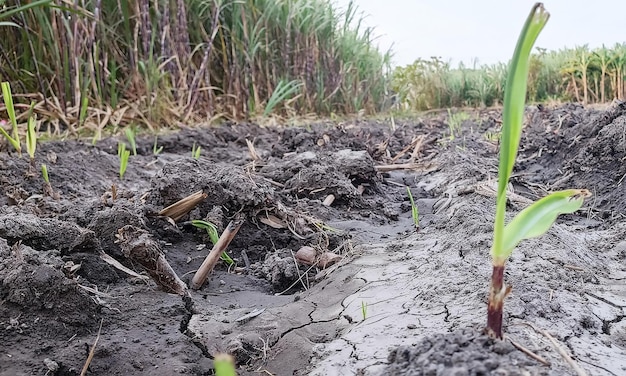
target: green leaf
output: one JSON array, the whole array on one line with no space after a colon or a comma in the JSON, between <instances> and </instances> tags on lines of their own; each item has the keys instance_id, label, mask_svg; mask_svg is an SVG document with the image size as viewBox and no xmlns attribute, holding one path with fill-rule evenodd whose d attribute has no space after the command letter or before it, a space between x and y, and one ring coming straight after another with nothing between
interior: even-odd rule
<instances>
[{"instance_id":1,"label":"green leaf","mask_svg":"<svg viewBox=\"0 0 626 376\"><path fill-rule=\"evenodd\" d=\"M513 250L522 240L537 237L548 231L555 221L558 215L577 211L582 205L585 198L591 195L589 191L584 190L571 189L555 192L535 202L523 210L504 228L503 241L503 246L499 249L493 248L493 257L496 262L500 261L504 262L511 254Z\"/></svg>"},{"instance_id":2,"label":"green leaf","mask_svg":"<svg viewBox=\"0 0 626 376\"><path fill-rule=\"evenodd\" d=\"M11 90L9 82L2 82L1 86L3 98L5 104L6 110L10 120L12 128L12 137L2 128L0 128L0 132L11 144L20 156L21 154L21 145L18 132L17 123Z\"/></svg>"},{"instance_id":3,"label":"green leaf","mask_svg":"<svg viewBox=\"0 0 626 376\"><path fill-rule=\"evenodd\" d=\"M214 245L218 242L219 238L219 233L218 235L217 227L212 223L207 221L201 220L192 220L191 222L193 226L206 230L209 236L211 243Z\"/></svg>"},{"instance_id":4,"label":"green leaf","mask_svg":"<svg viewBox=\"0 0 626 376\"><path fill-rule=\"evenodd\" d=\"M26 141L27 151L29 155L31 160L33 160L35 154L37 142L37 133L35 128L36 124L35 117L31 115L28 120L27 125Z\"/></svg>"},{"instance_id":5,"label":"green leaf","mask_svg":"<svg viewBox=\"0 0 626 376\"><path fill-rule=\"evenodd\" d=\"M541 3L536 3L532 9L525 23L517 43L509 68L506 83L504 102L499 169L496 214L494 226L494 245L496 249L502 249L502 238L504 227L504 221L506 205L506 190L513 168L517 154L522 128L524 108L526 98L527 80L529 68L529 57L533 46L539 34L549 19L549 13L546 12Z\"/></svg>"}]
</instances>

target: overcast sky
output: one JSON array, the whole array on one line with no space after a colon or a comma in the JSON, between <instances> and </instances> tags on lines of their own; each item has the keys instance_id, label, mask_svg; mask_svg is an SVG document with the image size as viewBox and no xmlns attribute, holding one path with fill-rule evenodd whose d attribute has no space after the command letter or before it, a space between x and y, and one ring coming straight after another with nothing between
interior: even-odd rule
<instances>
[{"instance_id":1,"label":"overcast sky","mask_svg":"<svg viewBox=\"0 0 626 376\"><path fill-rule=\"evenodd\" d=\"M377 42L383 51L393 45L395 65L411 64L415 59L439 56L446 60L452 59L454 66L460 61L471 63L477 58L480 63L506 62L510 59L519 33L535 1L531 0L354 0L359 9L365 16L365 25L374 27L378 36ZM587 44L591 47L605 45L609 46L626 41L626 2L615 0L544 0L544 6L551 16L535 46L550 49L557 49ZM333 0L342 9L350 0Z\"/></svg>"}]
</instances>

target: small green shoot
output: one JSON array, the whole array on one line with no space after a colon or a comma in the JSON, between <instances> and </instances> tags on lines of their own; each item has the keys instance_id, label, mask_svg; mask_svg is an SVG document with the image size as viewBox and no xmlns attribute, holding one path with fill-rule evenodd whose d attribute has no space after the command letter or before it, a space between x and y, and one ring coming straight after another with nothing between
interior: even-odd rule
<instances>
[{"instance_id":1,"label":"small green shoot","mask_svg":"<svg viewBox=\"0 0 626 376\"><path fill-rule=\"evenodd\" d=\"M136 141L135 139L136 133L133 127L127 127L125 130L125 134L127 138L131 148L133 156L137 155Z\"/></svg>"},{"instance_id":2,"label":"small green shoot","mask_svg":"<svg viewBox=\"0 0 626 376\"><path fill-rule=\"evenodd\" d=\"M47 171L47 166L46 164L42 164L41 166L41 170L43 179L46 184L50 184L49 180L48 169Z\"/></svg>"},{"instance_id":3,"label":"small green shoot","mask_svg":"<svg viewBox=\"0 0 626 376\"><path fill-rule=\"evenodd\" d=\"M191 220L192 225L198 228L206 230L209 236L211 242L214 246L218 242L219 238L219 233L218 235L217 227L212 223L207 221L201 220ZM226 251L225 251L220 255L220 259L226 263L229 267L235 264L234 260L228 255Z\"/></svg>"},{"instance_id":4,"label":"small green shoot","mask_svg":"<svg viewBox=\"0 0 626 376\"><path fill-rule=\"evenodd\" d=\"M235 365L234 358L230 355L223 353L219 353L215 355L213 362L216 376L236 376Z\"/></svg>"},{"instance_id":5,"label":"small green shoot","mask_svg":"<svg viewBox=\"0 0 626 376\"><path fill-rule=\"evenodd\" d=\"M19 137L17 122L15 112L11 90L9 82L2 82L1 86L3 98L12 128L12 137L0 125L0 132L8 141L18 153L21 157L21 145Z\"/></svg>"},{"instance_id":6,"label":"small green shoot","mask_svg":"<svg viewBox=\"0 0 626 376\"><path fill-rule=\"evenodd\" d=\"M89 100L87 95L84 94L86 93L81 93L81 101L80 99L81 104L79 114L79 124L81 127L84 123L86 119Z\"/></svg>"},{"instance_id":7,"label":"small green shoot","mask_svg":"<svg viewBox=\"0 0 626 376\"><path fill-rule=\"evenodd\" d=\"M559 214L573 213L581 207L585 198L590 196L590 192L584 189L573 189L555 192L535 202L520 212L505 227L505 215L507 200L506 192L517 154L521 135L526 95L530 53L539 34L549 19L549 14L540 3L536 3L530 12L517 43L506 81L499 167L497 198L493 242L491 252L493 269L489 291L487 327L487 333L493 337L503 339L502 326L503 303L506 296L511 292L511 287L504 284L504 276L505 264L517 244L522 240L537 237L545 233L552 225Z\"/></svg>"},{"instance_id":8,"label":"small green shoot","mask_svg":"<svg viewBox=\"0 0 626 376\"><path fill-rule=\"evenodd\" d=\"M153 155L155 155L155 156L161 153L163 149L163 146L158 147L158 136L155 136L154 140L153 149Z\"/></svg>"},{"instance_id":9,"label":"small green shoot","mask_svg":"<svg viewBox=\"0 0 626 376\"><path fill-rule=\"evenodd\" d=\"M497 143L499 142L501 137L501 133L499 132L495 132L487 131L484 135L485 140L486 140L492 143Z\"/></svg>"},{"instance_id":10,"label":"small green shoot","mask_svg":"<svg viewBox=\"0 0 626 376\"><path fill-rule=\"evenodd\" d=\"M448 109L448 118L447 120L450 132L450 140L452 141L455 139L456 135L460 133L461 127L463 122L470 119L470 115L464 112L452 113L450 109Z\"/></svg>"},{"instance_id":11,"label":"small green shoot","mask_svg":"<svg viewBox=\"0 0 626 376\"><path fill-rule=\"evenodd\" d=\"M410 201L411 207L411 212L414 224L415 224L416 230L419 230L419 213L418 208L414 201L410 188L407 186L406 188L408 196Z\"/></svg>"},{"instance_id":12,"label":"small green shoot","mask_svg":"<svg viewBox=\"0 0 626 376\"><path fill-rule=\"evenodd\" d=\"M34 158L36 149L37 141L36 122L34 116L30 116L27 123L26 144L27 151L31 161L31 164L34 163Z\"/></svg>"},{"instance_id":13,"label":"small green shoot","mask_svg":"<svg viewBox=\"0 0 626 376\"><path fill-rule=\"evenodd\" d=\"M119 174L120 180L122 180L126 171L130 154L130 150L126 150L126 144L121 142L119 143L118 144L118 156L120 161Z\"/></svg>"},{"instance_id":14,"label":"small green shoot","mask_svg":"<svg viewBox=\"0 0 626 376\"><path fill-rule=\"evenodd\" d=\"M365 320L367 317L367 306L368 306L366 302L364 301L362 301L361 304L361 311L363 320Z\"/></svg>"},{"instance_id":15,"label":"small green shoot","mask_svg":"<svg viewBox=\"0 0 626 376\"><path fill-rule=\"evenodd\" d=\"M192 157L195 159L199 159L201 154L201 147L194 142L192 146Z\"/></svg>"}]
</instances>

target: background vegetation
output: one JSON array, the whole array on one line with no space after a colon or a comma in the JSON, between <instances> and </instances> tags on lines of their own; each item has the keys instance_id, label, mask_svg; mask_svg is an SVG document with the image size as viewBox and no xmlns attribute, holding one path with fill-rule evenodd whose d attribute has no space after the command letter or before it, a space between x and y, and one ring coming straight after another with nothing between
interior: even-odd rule
<instances>
[{"instance_id":1,"label":"background vegetation","mask_svg":"<svg viewBox=\"0 0 626 376\"><path fill-rule=\"evenodd\" d=\"M35 112L44 114L55 130L87 128L100 132L108 124L121 125L139 123L151 128L170 124L222 117L238 119L279 112L286 115L315 113L323 115L362 112L372 113L380 110L385 98L389 56L374 49L370 28L363 28L354 6L340 13L326 0L41 0L0 1L0 73L2 81L10 81L22 108L28 108L30 99L36 102Z\"/></svg>"},{"instance_id":2,"label":"background vegetation","mask_svg":"<svg viewBox=\"0 0 626 376\"><path fill-rule=\"evenodd\" d=\"M528 86L528 98L529 102L564 101L576 101L584 104L595 103L602 103L626 96L625 78L626 74L626 43L616 45L611 48L604 47L591 50L586 46L556 51L539 50L531 56ZM418 60L409 66L397 68L393 71L391 88L399 95L399 102L404 109L421 110L452 107L475 107L500 105L503 101L507 64L486 65L467 67L462 64L453 69L450 64L437 58L427 60Z\"/></svg>"},{"instance_id":3,"label":"background vegetation","mask_svg":"<svg viewBox=\"0 0 626 376\"><path fill-rule=\"evenodd\" d=\"M397 93L401 107L408 110L498 105L502 102L506 75L506 64L454 68L440 59L418 60L413 64L389 71L390 55L374 48L371 29L363 27L355 5L340 12L325 0L0 0L0 80L11 82L22 123L32 102L49 130L56 132L87 130L98 138L104 129L139 125L153 130L160 127L211 120L215 118L246 119L274 114L289 116L315 114L325 116L335 114L374 113L390 108L389 88ZM530 102L571 101L586 103L605 102L626 97L626 43L590 50L587 46L557 51L538 50L531 58L528 98Z\"/></svg>"}]
</instances>

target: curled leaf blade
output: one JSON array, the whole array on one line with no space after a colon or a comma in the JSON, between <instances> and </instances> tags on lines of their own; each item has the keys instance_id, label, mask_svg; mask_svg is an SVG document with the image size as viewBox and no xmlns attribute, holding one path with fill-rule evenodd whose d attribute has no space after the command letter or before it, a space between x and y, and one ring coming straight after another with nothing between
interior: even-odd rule
<instances>
[{"instance_id":1,"label":"curled leaf blade","mask_svg":"<svg viewBox=\"0 0 626 376\"><path fill-rule=\"evenodd\" d=\"M523 240L539 236L547 232L560 214L572 213L578 210L582 206L584 199L591 196L590 191L583 189L580 190L574 189L557 191L535 202L517 214L513 220L505 226L503 237L503 245L501 249L492 249L493 253L494 259L503 261L510 256L515 246Z\"/></svg>"}]
</instances>

